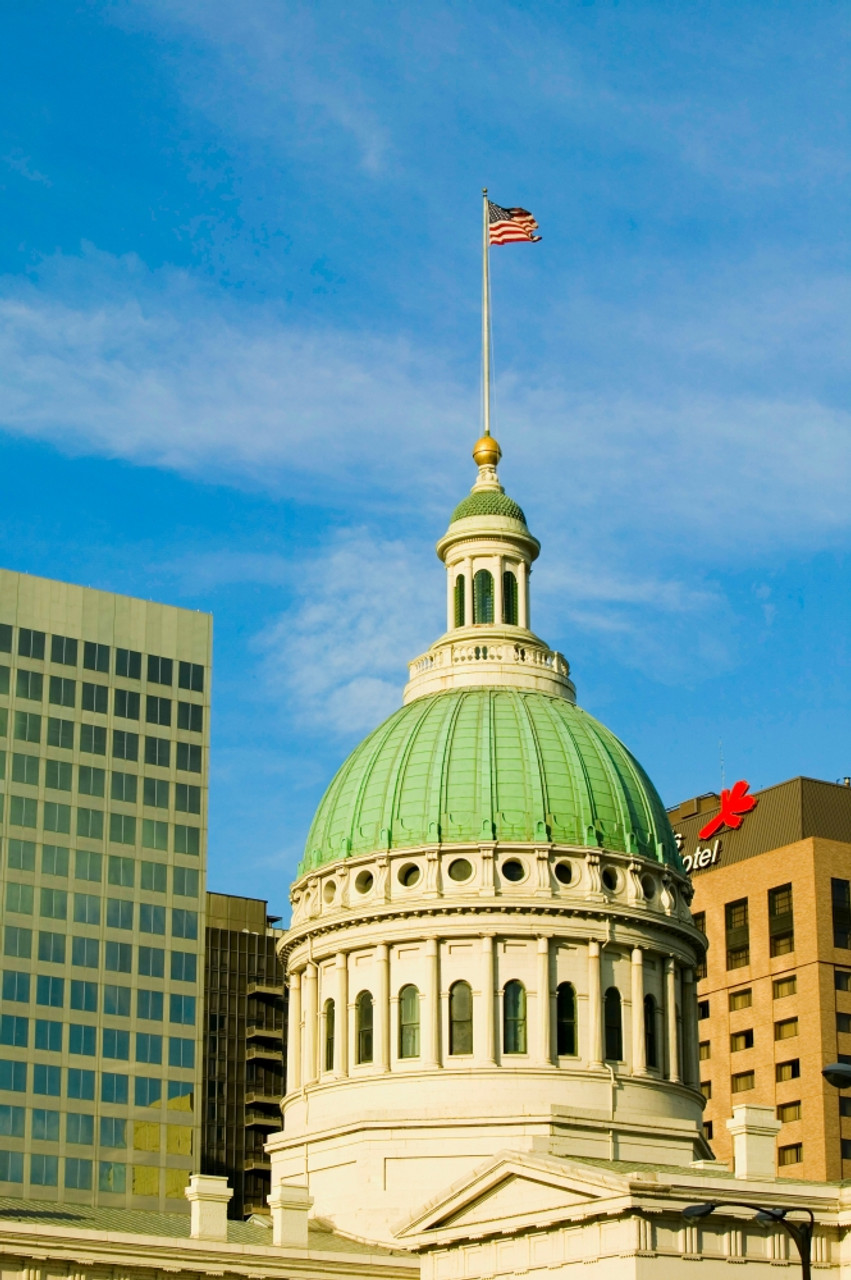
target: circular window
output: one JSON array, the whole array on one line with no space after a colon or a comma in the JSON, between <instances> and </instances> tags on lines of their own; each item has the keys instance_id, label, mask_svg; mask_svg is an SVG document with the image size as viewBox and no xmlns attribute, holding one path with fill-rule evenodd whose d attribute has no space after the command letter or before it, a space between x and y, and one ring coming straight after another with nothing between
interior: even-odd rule
<instances>
[{"instance_id":1,"label":"circular window","mask_svg":"<svg viewBox=\"0 0 851 1280\"><path fill-rule=\"evenodd\" d=\"M398 874L398 880L403 887L413 887L419 881L421 874L420 868L417 864L409 863L402 866Z\"/></svg>"},{"instance_id":2,"label":"circular window","mask_svg":"<svg viewBox=\"0 0 851 1280\"><path fill-rule=\"evenodd\" d=\"M448 874L450 879L456 882L464 882L470 879L473 873L473 868L471 863L466 858L457 858L448 866Z\"/></svg>"},{"instance_id":3,"label":"circular window","mask_svg":"<svg viewBox=\"0 0 851 1280\"><path fill-rule=\"evenodd\" d=\"M337 888L336 882L332 880L327 880L323 887L323 898L326 903L332 903L335 899Z\"/></svg>"},{"instance_id":4,"label":"circular window","mask_svg":"<svg viewBox=\"0 0 851 1280\"><path fill-rule=\"evenodd\" d=\"M614 892L618 887L619 879L617 871L611 867L605 867L602 872L602 882L603 886L607 891Z\"/></svg>"},{"instance_id":5,"label":"circular window","mask_svg":"<svg viewBox=\"0 0 851 1280\"><path fill-rule=\"evenodd\" d=\"M570 862L558 862L554 868L554 873L558 882L564 885L571 884L573 877L573 872Z\"/></svg>"},{"instance_id":6,"label":"circular window","mask_svg":"<svg viewBox=\"0 0 851 1280\"><path fill-rule=\"evenodd\" d=\"M650 900L655 896L656 890L656 884L652 876L646 875L641 878L642 890L646 899Z\"/></svg>"},{"instance_id":7,"label":"circular window","mask_svg":"<svg viewBox=\"0 0 851 1280\"><path fill-rule=\"evenodd\" d=\"M369 893L373 886L374 882L374 876L369 870L362 870L358 875L355 882L355 888L360 894L365 894Z\"/></svg>"},{"instance_id":8,"label":"circular window","mask_svg":"<svg viewBox=\"0 0 851 1280\"><path fill-rule=\"evenodd\" d=\"M522 862L516 859L510 859L501 864L501 875L507 880L514 883L522 881L525 877L526 871Z\"/></svg>"}]
</instances>

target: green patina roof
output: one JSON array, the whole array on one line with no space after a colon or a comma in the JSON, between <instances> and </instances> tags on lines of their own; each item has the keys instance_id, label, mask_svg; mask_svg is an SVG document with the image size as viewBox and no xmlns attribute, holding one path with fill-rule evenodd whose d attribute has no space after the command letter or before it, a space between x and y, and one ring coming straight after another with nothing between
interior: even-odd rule
<instances>
[{"instance_id":1,"label":"green patina roof","mask_svg":"<svg viewBox=\"0 0 851 1280\"><path fill-rule=\"evenodd\" d=\"M321 865L383 849L399 849L440 842L446 844L496 840L518 842L550 841L630 853L680 866L667 813L651 781L624 745L598 721L565 699L507 687L480 687L447 691L420 698L397 711L355 749L337 773L320 804L311 827L299 875Z\"/></svg>"},{"instance_id":2,"label":"green patina roof","mask_svg":"<svg viewBox=\"0 0 851 1280\"><path fill-rule=\"evenodd\" d=\"M505 494L494 491L482 491L469 494L453 511L450 524L467 517L492 515L512 518L526 525L526 519L523 511L519 505Z\"/></svg>"}]
</instances>

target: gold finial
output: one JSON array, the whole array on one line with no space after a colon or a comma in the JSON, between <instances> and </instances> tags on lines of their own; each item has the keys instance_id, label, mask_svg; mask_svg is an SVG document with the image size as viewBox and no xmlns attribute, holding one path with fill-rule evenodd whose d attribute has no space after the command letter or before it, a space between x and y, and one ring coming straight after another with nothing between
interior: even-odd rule
<instances>
[{"instance_id":1,"label":"gold finial","mask_svg":"<svg viewBox=\"0 0 851 1280\"><path fill-rule=\"evenodd\" d=\"M487 466L495 467L502 456L501 448L495 438L487 433L477 441L472 452L473 459L479 467Z\"/></svg>"}]
</instances>

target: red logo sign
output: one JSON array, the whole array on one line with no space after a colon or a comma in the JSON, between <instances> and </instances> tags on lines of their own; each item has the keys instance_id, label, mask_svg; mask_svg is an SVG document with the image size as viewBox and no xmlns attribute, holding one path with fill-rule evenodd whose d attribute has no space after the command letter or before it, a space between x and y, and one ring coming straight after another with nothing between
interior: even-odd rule
<instances>
[{"instance_id":1,"label":"red logo sign","mask_svg":"<svg viewBox=\"0 0 851 1280\"><path fill-rule=\"evenodd\" d=\"M733 830L739 829L742 824L743 816L755 808L758 798L747 794L750 785L747 781L741 780L735 783L731 789L723 789L720 796L721 806L720 812L699 831L698 839L703 840L709 839L726 826Z\"/></svg>"}]
</instances>

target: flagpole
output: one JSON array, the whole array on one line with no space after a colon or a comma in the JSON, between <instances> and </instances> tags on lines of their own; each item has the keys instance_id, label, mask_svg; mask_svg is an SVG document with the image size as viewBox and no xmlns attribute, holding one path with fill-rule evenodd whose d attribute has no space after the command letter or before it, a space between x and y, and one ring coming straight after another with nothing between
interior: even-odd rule
<instances>
[{"instance_id":1,"label":"flagpole","mask_svg":"<svg viewBox=\"0 0 851 1280\"><path fill-rule=\"evenodd\" d=\"M483 188L483 282L482 305L482 336L484 435L490 435L490 306L489 279L489 218L487 189Z\"/></svg>"}]
</instances>

